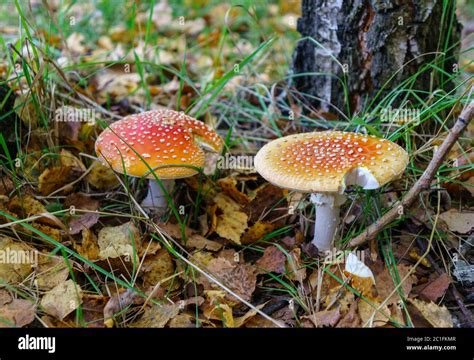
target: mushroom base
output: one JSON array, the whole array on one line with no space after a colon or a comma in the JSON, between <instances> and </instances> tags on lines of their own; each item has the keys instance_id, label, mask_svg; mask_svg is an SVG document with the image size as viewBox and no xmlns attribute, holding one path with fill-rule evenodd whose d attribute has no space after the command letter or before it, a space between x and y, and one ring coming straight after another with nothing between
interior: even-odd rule
<instances>
[{"instance_id":1,"label":"mushroom base","mask_svg":"<svg viewBox=\"0 0 474 360\"><path fill-rule=\"evenodd\" d=\"M324 253L328 251L332 248L333 242L340 220L340 206L345 202L346 198L344 195L338 194L333 194L315 193L311 195L310 201L315 205L315 210L316 216L314 236L312 243L318 248L319 252Z\"/></svg>"},{"instance_id":2,"label":"mushroom base","mask_svg":"<svg viewBox=\"0 0 474 360\"><path fill-rule=\"evenodd\" d=\"M168 203L166 195L167 192L171 197L171 193L174 187L174 180L161 180L162 185L166 193L165 193L156 180L150 178L148 185L148 191L147 195L140 205L147 211L165 211L168 207Z\"/></svg>"}]
</instances>

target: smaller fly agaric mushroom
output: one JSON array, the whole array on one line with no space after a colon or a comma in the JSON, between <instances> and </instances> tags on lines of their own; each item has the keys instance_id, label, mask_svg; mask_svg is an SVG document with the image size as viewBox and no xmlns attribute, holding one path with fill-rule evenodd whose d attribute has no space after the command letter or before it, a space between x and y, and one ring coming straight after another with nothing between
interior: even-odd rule
<instances>
[{"instance_id":1,"label":"smaller fly agaric mushroom","mask_svg":"<svg viewBox=\"0 0 474 360\"><path fill-rule=\"evenodd\" d=\"M365 189L376 189L400 176L403 172L408 163L408 154L399 146L388 140L356 133L335 131L324 131L291 135L272 141L261 148L255 158L255 167L262 177L277 186L291 190L311 193L311 202L315 204L316 212L316 218L313 244L322 252L330 251L339 221L339 209L346 199L343 194L346 187L350 185L358 185Z\"/></svg>"},{"instance_id":2,"label":"smaller fly agaric mushroom","mask_svg":"<svg viewBox=\"0 0 474 360\"><path fill-rule=\"evenodd\" d=\"M95 144L95 149L100 161L109 164L115 171L136 177L144 177L149 178L149 191L142 203L143 208L161 210L166 209L167 205L166 197L156 180L155 176L160 180L166 192L171 192L174 184L174 179L189 177L198 173L197 168L203 167L205 162L205 155L203 148L209 151L220 152L223 146L221 138L207 125L183 113L170 110L155 110L129 116L112 124L100 134Z\"/></svg>"}]
</instances>

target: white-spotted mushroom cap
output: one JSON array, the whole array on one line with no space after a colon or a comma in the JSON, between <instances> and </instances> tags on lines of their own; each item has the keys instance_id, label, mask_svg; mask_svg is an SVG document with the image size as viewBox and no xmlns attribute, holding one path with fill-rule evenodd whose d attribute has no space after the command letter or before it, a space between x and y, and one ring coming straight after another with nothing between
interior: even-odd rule
<instances>
[{"instance_id":1,"label":"white-spotted mushroom cap","mask_svg":"<svg viewBox=\"0 0 474 360\"><path fill-rule=\"evenodd\" d=\"M255 167L262 177L271 183L283 188L304 192L327 192L338 193L343 192L346 186L358 184L365 189L374 189L384 185L402 174L408 163L408 155L404 149L389 140L351 132L331 131L324 131L290 135L270 142L260 149L255 158Z\"/></svg>"},{"instance_id":2,"label":"white-spotted mushroom cap","mask_svg":"<svg viewBox=\"0 0 474 360\"><path fill-rule=\"evenodd\" d=\"M192 176L198 172L196 167L204 167L205 155L202 147L215 152L221 152L223 145L222 139L207 125L183 113L170 110L155 110L129 116L119 121L113 123L100 134L95 144L95 151L101 161L110 165L115 171L132 176L154 178L149 168L153 169L157 177L161 179L174 179Z\"/></svg>"}]
</instances>

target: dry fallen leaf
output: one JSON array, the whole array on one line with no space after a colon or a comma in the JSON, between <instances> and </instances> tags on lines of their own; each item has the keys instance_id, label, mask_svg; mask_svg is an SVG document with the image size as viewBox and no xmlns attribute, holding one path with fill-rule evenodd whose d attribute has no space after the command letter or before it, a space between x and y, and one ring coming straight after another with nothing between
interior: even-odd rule
<instances>
[{"instance_id":1,"label":"dry fallen leaf","mask_svg":"<svg viewBox=\"0 0 474 360\"><path fill-rule=\"evenodd\" d=\"M447 273L443 273L437 277L432 281L427 284L421 286L421 289L418 289L417 293L420 298L426 301L430 301L435 302L444 295L452 281L451 277L446 274Z\"/></svg>"},{"instance_id":2,"label":"dry fallen leaf","mask_svg":"<svg viewBox=\"0 0 474 360\"><path fill-rule=\"evenodd\" d=\"M142 304L146 300L132 288L129 288L125 290L121 289L113 296L109 298L103 309L104 325L109 328L113 327L114 323L114 317L122 310L133 304Z\"/></svg>"},{"instance_id":3,"label":"dry fallen leaf","mask_svg":"<svg viewBox=\"0 0 474 360\"><path fill-rule=\"evenodd\" d=\"M474 227L474 212L471 213L467 212L460 212L455 209L450 209L450 210L440 214L439 216L447 225L450 230L458 233L465 234L471 231Z\"/></svg>"},{"instance_id":4,"label":"dry fallen leaf","mask_svg":"<svg viewBox=\"0 0 474 360\"><path fill-rule=\"evenodd\" d=\"M337 324L341 317L341 315L339 309L334 309L336 310L328 310L320 311L312 315L304 316L303 318L309 319L314 325L316 327L333 327Z\"/></svg>"},{"instance_id":5,"label":"dry fallen leaf","mask_svg":"<svg viewBox=\"0 0 474 360\"><path fill-rule=\"evenodd\" d=\"M224 193L240 204L243 205L247 204L250 200L247 194L243 193L237 189L237 181L234 177L230 176L229 177L218 179L217 183L221 188L223 192Z\"/></svg>"},{"instance_id":6,"label":"dry fallen leaf","mask_svg":"<svg viewBox=\"0 0 474 360\"><path fill-rule=\"evenodd\" d=\"M287 263L286 268L289 270L287 275L289 279L297 281L301 283L303 282L307 275L306 267L302 265L301 254L301 249L297 248L291 251L289 257L287 257Z\"/></svg>"},{"instance_id":7,"label":"dry fallen leaf","mask_svg":"<svg viewBox=\"0 0 474 360\"><path fill-rule=\"evenodd\" d=\"M217 216L217 223L216 232L219 236L232 241L237 244L241 244L240 238L247 228L248 226L248 216L240 210L240 206L231 198L221 193L219 193L214 199L219 209L222 210L222 214Z\"/></svg>"},{"instance_id":8,"label":"dry fallen leaf","mask_svg":"<svg viewBox=\"0 0 474 360\"><path fill-rule=\"evenodd\" d=\"M463 187L467 189L472 196L474 196L474 176L472 176L464 182L462 183Z\"/></svg>"},{"instance_id":9,"label":"dry fallen leaf","mask_svg":"<svg viewBox=\"0 0 474 360\"><path fill-rule=\"evenodd\" d=\"M235 328L239 328L246 324L249 321L258 314L257 310L261 310L267 304L265 303L255 306L255 308L251 308L247 313L242 316L234 318L234 326Z\"/></svg>"},{"instance_id":10,"label":"dry fallen leaf","mask_svg":"<svg viewBox=\"0 0 474 360\"><path fill-rule=\"evenodd\" d=\"M87 182L94 187L100 190L109 190L119 185L119 182L116 177L112 169L104 165L97 161L94 161L92 168L88 175L86 177Z\"/></svg>"},{"instance_id":11,"label":"dry fallen leaf","mask_svg":"<svg viewBox=\"0 0 474 360\"><path fill-rule=\"evenodd\" d=\"M43 234L49 237L58 242L62 242L62 234L60 229L54 228L50 226L37 223L32 223L31 226L38 230Z\"/></svg>"},{"instance_id":12,"label":"dry fallen leaf","mask_svg":"<svg viewBox=\"0 0 474 360\"><path fill-rule=\"evenodd\" d=\"M92 294L84 293L83 298L82 309L84 321L87 323L87 327L91 328L105 328L104 319L104 307L107 305L108 297L101 295Z\"/></svg>"},{"instance_id":13,"label":"dry fallen leaf","mask_svg":"<svg viewBox=\"0 0 474 360\"><path fill-rule=\"evenodd\" d=\"M73 280L68 280L58 285L46 293L42 298L40 303L45 312L61 320L78 308L82 301L82 292L80 286L74 283Z\"/></svg>"},{"instance_id":14,"label":"dry fallen leaf","mask_svg":"<svg viewBox=\"0 0 474 360\"><path fill-rule=\"evenodd\" d=\"M30 301L22 299L12 299L12 298L6 289L0 289L0 328L13 327L22 327L30 323L34 320L36 311L36 307L34 303Z\"/></svg>"},{"instance_id":15,"label":"dry fallen leaf","mask_svg":"<svg viewBox=\"0 0 474 360\"><path fill-rule=\"evenodd\" d=\"M247 227L247 215L241 212L230 212L218 216L217 221L216 233L220 236L224 238L232 241L237 244L241 244L240 238L243 233Z\"/></svg>"},{"instance_id":16,"label":"dry fallen leaf","mask_svg":"<svg viewBox=\"0 0 474 360\"><path fill-rule=\"evenodd\" d=\"M279 326L273 322L265 318L258 314L257 315L249 319L245 324L245 328L260 328L258 329L267 328L278 328ZM282 325L284 325L283 323L282 321Z\"/></svg>"},{"instance_id":17,"label":"dry fallen leaf","mask_svg":"<svg viewBox=\"0 0 474 360\"><path fill-rule=\"evenodd\" d=\"M170 328L195 328L196 326L196 314L188 313L184 312L186 313L181 313L177 315L169 321L168 326Z\"/></svg>"},{"instance_id":18,"label":"dry fallen leaf","mask_svg":"<svg viewBox=\"0 0 474 360\"><path fill-rule=\"evenodd\" d=\"M236 212L240 211L241 207L238 203L228 196L220 192L214 197L214 201L218 208L224 213L229 213Z\"/></svg>"},{"instance_id":19,"label":"dry fallen leaf","mask_svg":"<svg viewBox=\"0 0 474 360\"><path fill-rule=\"evenodd\" d=\"M386 267L380 272L375 274L376 287L379 297L385 300L395 288L394 281L389 271ZM415 278L414 276L409 276L403 283L399 288L403 293L406 298L410 294ZM397 266L399 278L402 279L407 275L410 270L410 266L402 264L398 264ZM395 303L399 300L399 295L396 291L390 298L387 302L387 306L388 305Z\"/></svg>"},{"instance_id":20,"label":"dry fallen leaf","mask_svg":"<svg viewBox=\"0 0 474 360\"><path fill-rule=\"evenodd\" d=\"M137 89L141 79L139 73L124 71L124 66L118 66L116 67L108 67L97 73L94 79L96 86L97 101L100 103L106 102L108 97L114 98L118 101L128 96Z\"/></svg>"},{"instance_id":21,"label":"dry fallen leaf","mask_svg":"<svg viewBox=\"0 0 474 360\"><path fill-rule=\"evenodd\" d=\"M64 149L61 149L60 156L60 161L62 166L64 167L68 167L80 169L80 170L85 171L86 169L85 165L83 164L81 160L80 160L69 151Z\"/></svg>"},{"instance_id":22,"label":"dry fallen leaf","mask_svg":"<svg viewBox=\"0 0 474 360\"><path fill-rule=\"evenodd\" d=\"M100 250L98 245L97 238L93 231L85 228L82 232L82 242L79 244L75 244L75 248L78 253L82 256L89 260L95 260L99 258L99 254Z\"/></svg>"},{"instance_id":23,"label":"dry fallen leaf","mask_svg":"<svg viewBox=\"0 0 474 360\"><path fill-rule=\"evenodd\" d=\"M113 227L105 227L100 230L98 234L98 243L100 250L99 257L103 259L110 258L114 258L122 256L130 257L139 252L141 247L141 240L139 231L133 223L129 222L122 225Z\"/></svg>"},{"instance_id":24,"label":"dry fallen leaf","mask_svg":"<svg viewBox=\"0 0 474 360\"><path fill-rule=\"evenodd\" d=\"M355 302L352 302L348 310L343 318L338 322L337 327L340 328L349 328L360 327L361 321L360 317L357 310L358 310L358 302L354 301Z\"/></svg>"},{"instance_id":25,"label":"dry fallen leaf","mask_svg":"<svg viewBox=\"0 0 474 360\"><path fill-rule=\"evenodd\" d=\"M11 284L20 282L28 276L33 270L32 266L36 265L35 262L36 254L36 250L24 244L7 237L0 237L0 282L10 283Z\"/></svg>"},{"instance_id":26,"label":"dry fallen leaf","mask_svg":"<svg viewBox=\"0 0 474 360\"><path fill-rule=\"evenodd\" d=\"M453 328L453 321L450 313L448 309L444 306L439 306L432 302L428 303L417 299L409 299L409 301L424 317L433 327L438 328Z\"/></svg>"},{"instance_id":27,"label":"dry fallen leaf","mask_svg":"<svg viewBox=\"0 0 474 360\"><path fill-rule=\"evenodd\" d=\"M255 268L253 265L236 263L222 257L220 257L210 261L207 266L207 270L225 285L245 300L249 301L256 287L256 279ZM203 283L208 285L208 288L218 286L214 284L210 284L206 278ZM239 300L229 294L227 294L227 298L232 301L237 301Z\"/></svg>"},{"instance_id":28,"label":"dry fallen leaf","mask_svg":"<svg viewBox=\"0 0 474 360\"><path fill-rule=\"evenodd\" d=\"M78 192L80 193L74 193L67 196L64 202L64 207L69 209L72 205L76 209L80 209L84 210L95 211L99 208L99 201L86 194Z\"/></svg>"},{"instance_id":29,"label":"dry fallen leaf","mask_svg":"<svg viewBox=\"0 0 474 360\"><path fill-rule=\"evenodd\" d=\"M73 53L77 55L79 55L84 54L87 50L85 46L83 44L84 39L85 39L84 35L80 33L74 32L66 39L67 48Z\"/></svg>"},{"instance_id":30,"label":"dry fallen leaf","mask_svg":"<svg viewBox=\"0 0 474 360\"><path fill-rule=\"evenodd\" d=\"M207 319L212 320L217 320L222 322L223 326L229 328L233 328L235 323L234 320L232 308L227 302L226 299L227 299L226 292L222 290L209 290L205 292L206 297L206 301L203 306L203 314Z\"/></svg>"},{"instance_id":31,"label":"dry fallen leaf","mask_svg":"<svg viewBox=\"0 0 474 360\"><path fill-rule=\"evenodd\" d=\"M18 214L24 218L41 215L45 215L34 220L37 222L42 223L47 225L58 226L60 222L57 218L50 214L42 203L30 195L24 195L20 197L16 196L11 199L8 204L8 209L14 213Z\"/></svg>"},{"instance_id":32,"label":"dry fallen leaf","mask_svg":"<svg viewBox=\"0 0 474 360\"><path fill-rule=\"evenodd\" d=\"M39 263L36 272L36 283L38 287L42 290L49 290L53 288L66 281L69 275L69 270L67 265L63 257L46 254L41 253L38 260Z\"/></svg>"},{"instance_id":33,"label":"dry fallen leaf","mask_svg":"<svg viewBox=\"0 0 474 360\"><path fill-rule=\"evenodd\" d=\"M241 243L245 245L246 244L251 244L259 240L267 234L274 230L277 224L273 223L270 223L262 221L258 221L248 228L248 229L243 235L241 239Z\"/></svg>"},{"instance_id":34,"label":"dry fallen leaf","mask_svg":"<svg viewBox=\"0 0 474 360\"><path fill-rule=\"evenodd\" d=\"M250 203L245 206L243 211L248 214L250 223L255 223L260 220L268 222L276 219L280 219L277 223L277 225L283 225L285 220L283 215L287 215L289 209L282 189L267 183L256 190L255 196Z\"/></svg>"},{"instance_id":35,"label":"dry fallen leaf","mask_svg":"<svg viewBox=\"0 0 474 360\"><path fill-rule=\"evenodd\" d=\"M167 249L163 248L151 255L147 255L142 265L143 277L146 286L155 286L159 283L161 287L166 287L170 280L163 283L160 283L164 280L170 277L174 274L175 270L175 266L172 257Z\"/></svg>"},{"instance_id":36,"label":"dry fallen leaf","mask_svg":"<svg viewBox=\"0 0 474 360\"><path fill-rule=\"evenodd\" d=\"M79 177L81 173L81 170L75 167L65 166L61 166L59 167L54 167L48 168L39 176L38 181L38 189L41 194L46 196L59 189L65 187L64 191L71 191L72 187L67 186Z\"/></svg>"},{"instance_id":37,"label":"dry fallen leaf","mask_svg":"<svg viewBox=\"0 0 474 360\"><path fill-rule=\"evenodd\" d=\"M217 251L222 248L222 244L214 241L209 240L204 237L200 235L195 231L186 227L185 230L186 238L186 242L184 245L188 248L192 248L200 250L204 250ZM165 231L172 237L176 239L182 239L180 226L177 224L167 223L165 224L160 224L160 227Z\"/></svg>"},{"instance_id":38,"label":"dry fallen leaf","mask_svg":"<svg viewBox=\"0 0 474 360\"><path fill-rule=\"evenodd\" d=\"M86 229L89 229L97 223L101 215L97 212L89 212L81 215L72 219L69 223L69 234L71 235L75 235Z\"/></svg>"},{"instance_id":39,"label":"dry fallen leaf","mask_svg":"<svg viewBox=\"0 0 474 360\"><path fill-rule=\"evenodd\" d=\"M263 256L258 260L255 264L259 270L260 273L272 272L280 274L284 274L285 270L286 256L280 249L275 246L270 246L265 248Z\"/></svg>"},{"instance_id":40,"label":"dry fallen leaf","mask_svg":"<svg viewBox=\"0 0 474 360\"><path fill-rule=\"evenodd\" d=\"M176 302L172 304L167 303L161 304L155 304L150 307L146 308L144 313L140 319L131 324L131 327L150 328L162 328L166 326L170 320L176 317L182 309L191 304L197 303L199 305L205 300L201 298L193 298L191 299L183 300Z\"/></svg>"},{"instance_id":41,"label":"dry fallen leaf","mask_svg":"<svg viewBox=\"0 0 474 360\"><path fill-rule=\"evenodd\" d=\"M366 327L380 327L385 325L389 321L389 317L391 313L389 308L387 304L385 304L379 309L381 302L376 299L371 299L370 304L363 300L359 300L358 305L358 310L360 317L362 321L362 325Z\"/></svg>"}]
</instances>

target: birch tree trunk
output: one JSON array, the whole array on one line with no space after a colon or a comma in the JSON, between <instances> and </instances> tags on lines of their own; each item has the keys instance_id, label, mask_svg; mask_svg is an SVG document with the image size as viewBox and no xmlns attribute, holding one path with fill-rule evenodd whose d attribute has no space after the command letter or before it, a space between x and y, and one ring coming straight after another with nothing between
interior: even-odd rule
<instances>
[{"instance_id":1,"label":"birch tree trunk","mask_svg":"<svg viewBox=\"0 0 474 360\"><path fill-rule=\"evenodd\" d=\"M398 86L429 63L436 61L436 65L449 74L456 70L458 46L460 37L460 26L456 19L454 0L302 0L302 16L298 21L298 30L303 36L295 51L293 62L293 84L300 92L310 95L305 98L314 106L324 111L331 111L331 104L346 112L358 112L378 94L376 101ZM446 75L432 76L431 71L425 71L417 77L411 88L430 92L439 88L449 89L451 85ZM343 84L344 78L347 85L348 97L344 97Z\"/></svg>"}]
</instances>

